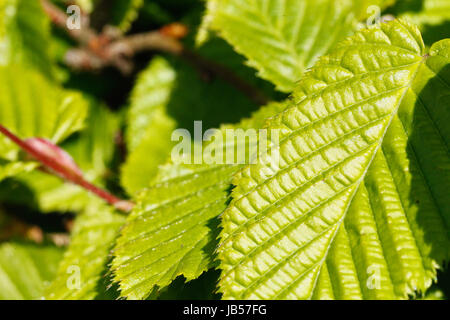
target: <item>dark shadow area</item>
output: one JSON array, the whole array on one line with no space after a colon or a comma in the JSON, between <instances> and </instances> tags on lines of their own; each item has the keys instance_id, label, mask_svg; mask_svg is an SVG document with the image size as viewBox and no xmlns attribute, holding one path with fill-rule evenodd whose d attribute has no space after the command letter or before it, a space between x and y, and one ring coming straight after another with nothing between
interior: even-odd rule
<instances>
[{"instance_id":1,"label":"dark shadow area","mask_svg":"<svg viewBox=\"0 0 450 320\"><path fill-rule=\"evenodd\" d=\"M220 275L220 270L213 269L204 273L197 279L186 283L185 278L183 277L179 277L172 282L169 286L162 291L157 300L220 300L221 295L216 292L217 283Z\"/></svg>"},{"instance_id":2,"label":"dark shadow area","mask_svg":"<svg viewBox=\"0 0 450 320\"><path fill-rule=\"evenodd\" d=\"M32 190L24 183L13 178L9 178L0 182L0 203L4 204L15 205L19 205L26 204L27 207L37 209L38 207L38 203Z\"/></svg>"},{"instance_id":3,"label":"dark shadow area","mask_svg":"<svg viewBox=\"0 0 450 320\"><path fill-rule=\"evenodd\" d=\"M260 106L249 98L245 93L239 90L231 84L213 74L207 74L195 67L187 60L170 56L170 61L177 73L177 79L167 108L169 115L175 119L179 127L193 132L193 123L197 120L203 121L203 130L219 127L222 123L238 123L242 118L250 116L252 112L257 110ZM256 88L269 99L278 101L285 99L287 95L276 91L274 85L258 77L256 70L245 65L246 58L235 52L233 48L225 41L212 35L210 39L200 47L196 46L195 41L196 31L200 27L205 8L201 1L193 5L188 14L185 13L182 21L191 31L184 40L185 46L202 57L208 60L226 67L247 83ZM170 7L171 0L166 5Z\"/></svg>"},{"instance_id":4,"label":"dark shadow area","mask_svg":"<svg viewBox=\"0 0 450 320\"><path fill-rule=\"evenodd\" d=\"M200 277L187 283L185 277L181 276L177 277L167 288L163 288L158 296L158 300L219 300L221 296L220 294L216 292L221 270L217 270L218 262L216 255L216 251L219 241L219 234L221 230L220 225L220 217L219 216L210 220L207 224L211 231L210 240L203 250L208 257L209 255L214 262L208 271L203 273Z\"/></svg>"},{"instance_id":5,"label":"dark shadow area","mask_svg":"<svg viewBox=\"0 0 450 320\"><path fill-rule=\"evenodd\" d=\"M187 129L193 133L194 121L199 120L203 121L203 130L219 127L223 123L236 123L261 107L251 100L242 92L229 83L213 75L206 75L185 61L173 58L169 60L177 72L176 82L167 108L169 115L176 119L178 127ZM227 67L247 82L257 88L270 98L274 99L278 98L282 99L284 95L275 93L273 86L263 80L256 78L256 71L245 66L243 57L237 55L229 45L223 40L215 38L198 49L198 53L205 58L219 63Z\"/></svg>"},{"instance_id":6,"label":"dark shadow area","mask_svg":"<svg viewBox=\"0 0 450 320\"><path fill-rule=\"evenodd\" d=\"M423 233L423 239L431 251L425 253L440 264L449 259L450 220L450 89L450 65L444 66L444 57L428 57L427 66L433 70L435 76L427 70L418 74L417 81L428 81L418 95L413 111L406 110L401 108L399 114L406 130L409 134L407 149L407 154L409 161L409 171L412 177L409 195L410 199L409 210L417 210L416 222ZM431 75L431 80L426 78Z\"/></svg>"},{"instance_id":7,"label":"dark shadow area","mask_svg":"<svg viewBox=\"0 0 450 320\"><path fill-rule=\"evenodd\" d=\"M432 289L435 287L439 289L444 295L443 299L444 298L448 300L449 298L450 300L450 265L447 263L443 270L438 272L438 278L437 282L432 288Z\"/></svg>"},{"instance_id":8,"label":"dark shadow area","mask_svg":"<svg viewBox=\"0 0 450 320\"><path fill-rule=\"evenodd\" d=\"M45 233L63 233L67 232L67 222L73 220L74 215L70 213L63 214L55 212L43 214L38 211L30 209L30 208L23 205L0 204L3 210L1 211L9 217L17 219L22 222L30 226L34 226L38 227Z\"/></svg>"},{"instance_id":9,"label":"dark shadow area","mask_svg":"<svg viewBox=\"0 0 450 320\"><path fill-rule=\"evenodd\" d=\"M446 38L450 38L450 20L437 25L424 25L422 34L425 44L430 45L438 41Z\"/></svg>"},{"instance_id":10,"label":"dark shadow area","mask_svg":"<svg viewBox=\"0 0 450 320\"><path fill-rule=\"evenodd\" d=\"M424 5L424 3L423 5L424 0L403 0L401 1L396 1L394 5L392 7L388 8L387 13L392 14L395 16L407 12L417 12L421 11Z\"/></svg>"},{"instance_id":11,"label":"dark shadow area","mask_svg":"<svg viewBox=\"0 0 450 320\"><path fill-rule=\"evenodd\" d=\"M4 213L11 217L13 217L28 225L33 225L39 227L43 232L60 233L67 232L67 222L73 220L75 214L71 213L65 213L53 212L42 214L39 210L38 202L32 190L25 184L12 178L8 178L0 182L0 206L4 209Z\"/></svg>"},{"instance_id":12,"label":"dark shadow area","mask_svg":"<svg viewBox=\"0 0 450 320\"><path fill-rule=\"evenodd\" d=\"M110 269L112 258L111 256L107 261L104 266L103 271L99 280L96 287L97 297L96 295L95 300L117 300L120 296L119 285L113 281L113 275ZM111 250L113 249L114 243L110 249Z\"/></svg>"}]
</instances>

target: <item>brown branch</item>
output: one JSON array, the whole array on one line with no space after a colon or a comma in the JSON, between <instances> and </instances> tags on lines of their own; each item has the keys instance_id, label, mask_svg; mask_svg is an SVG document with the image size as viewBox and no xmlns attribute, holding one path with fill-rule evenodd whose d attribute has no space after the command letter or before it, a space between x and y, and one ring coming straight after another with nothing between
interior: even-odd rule
<instances>
[{"instance_id":1,"label":"brown branch","mask_svg":"<svg viewBox=\"0 0 450 320\"><path fill-rule=\"evenodd\" d=\"M183 58L203 74L209 77L216 76L221 78L249 97L253 101L260 105L268 104L269 99L252 84L246 82L231 70L220 64L205 58L187 48L177 39L184 36L187 31L183 25L176 23L164 27L160 30L123 37L114 27L108 26L99 34L88 26L89 18L84 20L88 22L83 24L81 30L68 30L66 25L67 15L57 7L45 0L41 0L44 9L54 24L61 28L67 29L70 36L81 44L81 48L72 49L67 52L65 59L66 64L75 69L92 71L102 69L109 66L117 67L125 76L132 71L133 67L132 57L142 51L162 51Z\"/></svg>"},{"instance_id":2,"label":"brown branch","mask_svg":"<svg viewBox=\"0 0 450 320\"><path fill-rule=\"evenodd\" d=\"M85 189L100 197L120 211L127 212L131 211L134 206L132 202L120 199L111 194L107 191L100 188L92 184L84 179L82 173L77 168L74 162L72 163L67 158L61 157L62 151L55 146L45 150L38 147L35 143L31 143L18 137L1 124L0 127L0 133L7 137L33 158L38 161L43 165L47 172L55 174L65 180L80 186Z\"/></svg>"},{"instance_id":3,"label":"brown branch","mask_svg":"<svg viewBox=\"0 0 450 320\"><path fill-rule=\"evenodd\" d=\"M67 21L68 17L65 12L60 9L49 1L47 0L41 0L41 4L45 13L47 14L53 24L57 26L62 29L66 29L69 35L74 39L84 45L90 43L88 42L97 37L95 30L91 29L89 26L89 16L82 14L81 19L81 29L77 30L77 29L70 30L72 29L67 28Z\"/></svg>"}]
</instances>

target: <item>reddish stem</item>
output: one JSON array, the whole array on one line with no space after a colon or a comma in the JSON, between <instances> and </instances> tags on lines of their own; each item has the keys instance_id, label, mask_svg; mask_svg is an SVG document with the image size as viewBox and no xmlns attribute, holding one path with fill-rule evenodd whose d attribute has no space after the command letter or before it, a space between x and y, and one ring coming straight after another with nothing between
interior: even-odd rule
<instances>
[{"instance_id":1,"label":"reddish stem","mask_svg":"<svg viewBox=\"0 0 450 320\"><path fill-rule=\"evenodd\" d=\"M120 211L127 212L131 211L134 205L132 202L120 199L116 197L107 191L100 188L87 181L80 175L75 173L59 163L55 158L43 153L25 141L19 138L6 128L0 124L0 132L7 137L44 166L50 169L63 179L78 185L103 199Z\"/></svg>"}]
</instances>

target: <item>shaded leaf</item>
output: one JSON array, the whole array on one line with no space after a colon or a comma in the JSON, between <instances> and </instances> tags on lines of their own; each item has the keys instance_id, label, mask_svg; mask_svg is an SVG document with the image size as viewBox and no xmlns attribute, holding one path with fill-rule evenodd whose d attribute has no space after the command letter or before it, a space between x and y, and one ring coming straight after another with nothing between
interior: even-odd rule
<instances>
[{"instance_id":1,"label":"shaded leaf","mask_svg":"<svg viewBox=\"0 0 450 320\"><path fill-rule=\"evenodd\" d=\"M56 274L58 264L62 257L63 250L50 245L46 246L39 246L32 244L28 244L9 242L11 243L4 243L0 245L0 300L35 300L41 298L46 287Z\"/></svg>"},{"instance_id":2,"label":"shaded leaf","mask_svg":"<svg viewBox=\"0 0 450 320\"><path fill-rule=\"evenodd\" d=\"M141 73L131 94L130 103L130 107L127 119L128 126L126 134L126 139L130 154L122 169L121 181L129 194L133 194L150 185L150 182L156 174L158 166L166 161L172 147L171 138L172 133L176 126L175 122L171 117L167 115L167 107L174 84L176 73L166 60L160 57L155 57L145 71Z\"/></svg>"},{"instance_id":3,"label":"shaded leaf","mask_svg":"<svg viewBox=\"0 0 450 320\"><path fill-rule=\"evenodd\" d=\"M96 298L100 292L97 289L107 263L110 251L119 229L124 220L123 216L114 212L111 208L95 199L82 215L77 218L72 233L70 245L66 252L62 261L59 266L57 276L46 291L45 298L53 300L88 300Z\"/></svg>"},{"instance_id":4,"label":"shaded leaf","mask_svg":"<svg viewBox=\"0 0 450 320\"><path fill-rule=\"evenodd\" d=\"M2 0L0 3L0 66L6 66L12 64L23 64L37 69L47 76L52 75L52 65L49 53L50 33L49 21L42 9L39 1L19 0Z\"/></svg>"},{"instance_id":5,"label":"shaded leaf","mask_svg":"<svg viewBox=\"0 0 450 320\"><path fill-rule=\"evenodd\" d=\"M422 27L425 25L435 25L440 24L446 21L450 20L450 2L446 0L423 0L421 4L420 10L416 11L411 5L407 6L400 15L401 18L408 20Z\"/></svg>"}]
</instances>

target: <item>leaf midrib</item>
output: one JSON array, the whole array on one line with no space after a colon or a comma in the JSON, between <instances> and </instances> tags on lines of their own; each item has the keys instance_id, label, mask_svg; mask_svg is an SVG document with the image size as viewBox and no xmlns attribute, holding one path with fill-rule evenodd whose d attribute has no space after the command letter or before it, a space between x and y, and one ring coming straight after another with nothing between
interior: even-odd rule
<instances>
[{"instance_id":1,"label":"leaf midrib","mask_svg":"<svg viewBox=\"0 0 450 320\"><path fill-rule=\"evenodd\" d=\"M364 180L371 165L378 151L382 146L386 133L389 129L393 119L398 112L398 110L402 103L409 89L411 89L419 71L428 57L426 54L422 59L413 63L393 68L396 70L401 70L408 66L417 65L416 69L408 85L392 90L404 90L403 94L399 100L397 106L393 110L389 117L389 121L376 146L371 158L361 176L357 181L341 191L349 190L350 187L356 185L356 187L350 196L341 218L336 224L338 225L331 239L324 255L324 258L319 261L320 269L316 277L315 282L311 290L310 296L313 295L317 285L322 266L328 256L329 251L341 226L342 222L344 221L349 208L361 184ZM222 276L223 279L239 266L248 258L249 254L246 254L241 261L230 269L226 271L225 275ZM317 97L324 91L328 89L328 86L316 93ZM258 281L254 281L246 288L245 292ZM354 80L354 77L342 81L342 82ZM386 72L386 70L378 70L374 73L381 72ZM243 194L239 199L246 197ZM267 209L273 207L272 203ZM370 72L360 75L365 76ZM303 130L301 129L295 130L297 132ZM321 119L315 122L324 121ZM231 239L228 236L226 240ZM274 235L269 238L273 239ZM311 96L307 96L308 100ZM285 195L282 199L286 199ZM343 110L349 109L347 107ZM283 140L289 139L287 137ZM235 234L236 230L232 233ZM250 192L246 192L247 195ZM225 244L225 241L221 242ZM310 125L309 123L306 127ZM374 142L371 146L375 144ZM368 99L374 98L372 97Z\"/></svg>"},{"instance_id":2,"label":"leaf midrib","mask_svg":"<svg viewBox=\"0 0 450 320\"><path fill-rule=\"evenodd\" d=\"M357 183L357 187L355 189L353 193L350 197L339 224L336 229L336 231L333 236L327 249L321 264L321 268L328 255L329 251L333 244L336 236L341 227L343 221L344 221L348 211L353 201L354 197L358 191L366 176L368 171L370 168L378 152L382 147L383 142L386 134L389 129L392 122L394 118L398 113L399 108L403 102L404 99L409 89L411 89L414 82L421 68L425 63L428 56L424 55L421 60L417 62L418 65L408 85L405 87L405 91L400 99L398 104L395 108L391 114L389 122L386 127L382 135L379 140L379 142L374 151L371 158ZM316 277L315 283L311 290L311 296L313 295L317 285L319 276L322 269L320 269Z\"/></svg>"}]
</instances>

